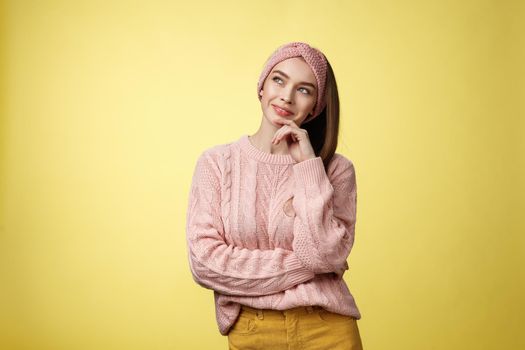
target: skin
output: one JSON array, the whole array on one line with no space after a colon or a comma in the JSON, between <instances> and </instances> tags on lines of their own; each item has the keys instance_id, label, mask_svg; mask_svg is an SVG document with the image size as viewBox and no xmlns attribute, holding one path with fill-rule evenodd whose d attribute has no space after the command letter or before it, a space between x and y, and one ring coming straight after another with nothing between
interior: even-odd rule
<instances>
[{"instance_id":1,"label":"skin","mask_svg":"<svg viewBox=\"0 0 525 350\"><path fill-rule=\"evenodd\" d=\"M262 151L274 154L290 154L295 161L299 162L316 157L306 130L299 127L303 121L313 112L317 98L317 83L313 72L307 63L300 57L293 57L285 60L274 66L264 83L261 92L261 107L263 114L260 126L256 133L248 137L253 145ZM281 116L273 109L272 104L285 108L294 114L287 116ZM284 72L288 77L275 72L277 70ZM313 84L315 88L302 83L307 82Z\"/></svg>"}]
</instances>

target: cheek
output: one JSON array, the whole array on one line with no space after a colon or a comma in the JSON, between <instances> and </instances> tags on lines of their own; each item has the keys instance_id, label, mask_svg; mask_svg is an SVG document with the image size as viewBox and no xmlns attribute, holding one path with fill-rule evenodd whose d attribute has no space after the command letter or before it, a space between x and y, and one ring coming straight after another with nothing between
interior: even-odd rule
<instances>
[{"instance_id":1,"label":"cheek","mask_svg":"<svg viewBox=\"0 0 525 350\"><path fill-rule=\"evenodd\" d=\"M267 87L264 91L261 102L269 102L274 100L279 97L279 95L274 88L270 87Z\"/></svg>"},{"instance_id":2,"label":"cheek","mask_svg":"<svg viewBox=\"0 0 525 350\"><path fill-rule=\"evenodd\" d=\"M315 105L315 98L308 96L304 96L299 100L301 100L301 104L303 109L308 110L313 109L313 108Z\"/></svg>"},{"instance_id":3,"label":"cheek","mask_svg":"<svg viewBox=\"0 0 525 350\"><path fill-rule=\"evenodd\" d=\"M275 96L275 95L277 92L277 88L274 84L268 83L264 85L264 94L268 96Z\"/></svg>"},{"instance_id":4,"label":"cheek","mask_svg":"<svg viewBox=\"0 0 525 350\"><path fill-rule=\"evenodd\" d=\"M269 92L266 90L265 90L263 95L261 101L262 104L266 104L266 102L268 102L270 98L269 96Z\"/></svg>"}]
</instances>

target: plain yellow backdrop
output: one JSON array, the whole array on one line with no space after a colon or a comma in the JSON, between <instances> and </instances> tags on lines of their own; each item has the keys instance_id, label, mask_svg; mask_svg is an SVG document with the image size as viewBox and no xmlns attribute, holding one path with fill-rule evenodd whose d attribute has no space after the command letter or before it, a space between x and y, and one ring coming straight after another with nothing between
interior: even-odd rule
<instances>
[{"instance_id":1,"label":"plain yellow backdrop","mask_svg":"<svg viewBox=\"0 0 525 350\"><path fill-rule=\"evenodd\" d=\"M487 349L524 349L525 301L525 226L524 222L525 116L525 7L523 1L439 0L383 1L43 1L13 0L0 3L1 58L0 181L0 349L104 350L121 349L227 349L227 339L218 334L212 292L197 285L192 279L187 261L185 218L189 187L196 159L204 149L257 131L262 114L255 90L265 60L280 45L290 41L305 41L325 52L334 69L341 99L341 136L338 151L354 161L358 185L356 239L345 278L361 312L360 329L366 350Z\"/></svg>"}]
</instances>

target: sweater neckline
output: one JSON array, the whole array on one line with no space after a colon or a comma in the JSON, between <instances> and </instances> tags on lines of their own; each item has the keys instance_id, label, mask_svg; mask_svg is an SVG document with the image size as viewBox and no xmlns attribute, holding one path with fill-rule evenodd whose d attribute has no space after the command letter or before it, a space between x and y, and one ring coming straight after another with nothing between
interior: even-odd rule
<instances>
[{"instance_id":1,"label":"sweater neckline","mask_svg":"<svg viewBox=\"0 0 525 350\"><path fill-rule=\"evenodd\" d=\"M261 150L254 146L250 140L248 134L243 134L239 140L239 144L241 149L249 156L257 160L265 163L276 164L291 164L296 163L295 159L291 155L287 154L272 154Z\"/></svg>"}]
</instances>

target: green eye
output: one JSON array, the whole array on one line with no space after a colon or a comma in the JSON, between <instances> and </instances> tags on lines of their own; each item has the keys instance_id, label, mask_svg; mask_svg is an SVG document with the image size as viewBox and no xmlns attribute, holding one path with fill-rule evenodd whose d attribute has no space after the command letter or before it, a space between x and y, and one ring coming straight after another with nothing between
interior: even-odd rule
<instances>
[{"instance_id":1,"label":"green eye","mask_svg":"<svg viewBox=\"0 0 525 350\"><path fill-rule=\"evenodd\" d=\"M283 81L282 79L276 76L277 77L273 77L272 80L279 84ZM306 88L300 88L300 90L304 90L305 92L303 93L309 95L310 93L310 91Z\"/></svg>"}]
</instances>

